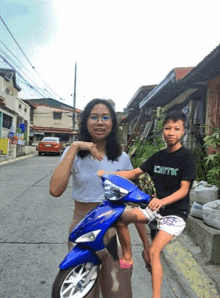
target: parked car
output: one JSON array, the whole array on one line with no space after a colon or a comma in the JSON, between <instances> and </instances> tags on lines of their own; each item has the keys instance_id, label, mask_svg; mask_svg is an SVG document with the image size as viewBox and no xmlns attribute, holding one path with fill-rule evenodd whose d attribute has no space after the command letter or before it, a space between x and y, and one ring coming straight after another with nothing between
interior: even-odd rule
<instances>
[{"instance_id":1,"label":"parked car","mask_svg":"<svg viewBox=\"0 0 220 298\"><path fill-rule=\"evenodd\" d=\"M44 152L44 154L49 153L56 153L59 155L61 155L63 152L65 148L64 143L60 141L61 140L57 137L44 137L38 144L37 151L38 149L38 155L42 155Z\"/></svg>"}]
</instances>

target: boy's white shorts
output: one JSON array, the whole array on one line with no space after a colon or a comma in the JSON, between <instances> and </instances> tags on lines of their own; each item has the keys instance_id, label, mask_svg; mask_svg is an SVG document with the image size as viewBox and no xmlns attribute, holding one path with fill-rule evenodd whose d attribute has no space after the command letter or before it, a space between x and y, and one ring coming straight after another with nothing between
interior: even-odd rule
<instances>
[{"instance_id":1,"label":"boy's white shorts","mask_svg":"<svg viewBox=\"0 0 220 298\"><path fill-rule=\"evenodd\" d=\"M184 229L186 225L185 221L180 217L174 215L162 216L155 211L153 211L147 207L146 209L139 209L143 212L149 222L155 218L157 222L157 228L160 230L162 230L170 234L171 235L179 236L182 232Z\"/></svg>"}]
</instances>

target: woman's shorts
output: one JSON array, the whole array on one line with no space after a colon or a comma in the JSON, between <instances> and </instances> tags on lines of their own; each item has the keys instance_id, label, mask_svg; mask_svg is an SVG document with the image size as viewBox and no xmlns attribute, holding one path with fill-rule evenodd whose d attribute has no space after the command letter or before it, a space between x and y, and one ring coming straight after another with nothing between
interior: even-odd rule
<instances>
[{"instance_id":1,"label":"woman's shorts","mask_svg":"<svg viewBox=\"0 0 220 298\"><path fill-rule=\"evenodd\" d=\"M150 210L148 207L145 209L140 209L144 214L148 220L149 221L156 219L157 223L157 228L160 230L162 230L170 234L170 235L179 236L182 232L184 229L186 225L185 221L180 217L174 215L162 216L155 211Z\"/></svg>"}]
</instances>

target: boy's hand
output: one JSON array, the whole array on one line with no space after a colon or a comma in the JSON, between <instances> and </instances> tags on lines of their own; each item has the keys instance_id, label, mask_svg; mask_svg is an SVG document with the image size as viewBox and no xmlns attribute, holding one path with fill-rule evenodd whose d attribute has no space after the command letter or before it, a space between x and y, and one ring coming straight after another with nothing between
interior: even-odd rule
<instances>
[{"instance_id":1,"label":"boy's hand","mask_svg":"<svg viewBox=\"0 0 220 298\"><path fill-rule=\"evenodd\" d=\"M97 173L97 174L100 178L105 172L104 170L99 170Z\"/></svg>"},{"instance_id":2,"label":"boy's hand","mask_svg":"<svg viewBox=\"0 0 220 298\"><path fill-rule=\"evenodd\" d=\"M163 205L162 201L161 200L157 198L153 198L150 202L148 206L151 210L156 211L158 211Z\"/></svg>"}]
</instances>

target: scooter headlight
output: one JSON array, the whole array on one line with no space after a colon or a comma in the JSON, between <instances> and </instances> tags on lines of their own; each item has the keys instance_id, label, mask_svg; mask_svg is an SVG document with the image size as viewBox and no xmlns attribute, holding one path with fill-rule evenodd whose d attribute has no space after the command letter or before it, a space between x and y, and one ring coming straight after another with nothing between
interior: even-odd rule
<instances>
[{"instance_id":1,"label":"scooter headlight","mask_svg":"<svg viewBox=\"0 0 220 298\"><path fill-rule=\"evenodd\" d=\"M81 236L75 240L76 243L87 242L91 242L95 240L100 232L101 232L101 229L97 230L96 230L88 233Z\"/></svg>"},{"instance_id":2,"label":"scooter headlight","mask_svg":"<svg viewBox=\"0 0 220 298\"><path fill-rule=\"evenodd\" d=\"M118 186L114 184L108 180L105 180L103 185L105 192L105 196L110 200L119 200L128 194L128 191L125 189Z\"/></svg>"}]
</instances>

